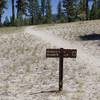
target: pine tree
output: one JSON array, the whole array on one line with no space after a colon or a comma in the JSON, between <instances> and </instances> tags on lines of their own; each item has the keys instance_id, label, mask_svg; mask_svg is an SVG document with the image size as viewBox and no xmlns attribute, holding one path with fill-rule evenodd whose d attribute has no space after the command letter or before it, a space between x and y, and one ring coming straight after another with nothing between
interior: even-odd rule
<instances>
[{"instance_id":1,"label":"pine tree","mask_svg":"<svg viewBox=\"0 0 100 100\"><path fill-rule=\"evenodd\" d=\"M6 15L5 20L3 24L6 26L9 26L10 22L7 16Z\"/></svg>"},{"instance_id":2,"label":"pine tree","mask_svg":"<svg viewBox=\"0 0 100 100\"><path fill-rule=\"evenodd\" d=\"M78 15L81 20L85 20L86 18L86 2L85 1L87 0L80 0L79 3L78 11Z\"/></svg>"},{"instance_id":3,"label":"pine tree","mask_svg":"<svg viewBox=\"0 0 100 100\"><path fill-rule=\"evenodd\" d=\"M7 4L8 0L0 0L0 26L1 24L1 19L4 12L4 9L7 9Z\"/></svg>"},{"instance_id":4,"label":"pine tree","mask_svg":"<svg viewBox=\"0 0 100 100\"><path fill-rule=\"evenodd\" d=\"M12 24L14 24L15 18L15 9L14 4L15 0L12 0Z\"/></svg>"},{"instance_id":5,"label":"pine tree","mask_svg":"<svg viewBox=\"0 0 100 100\"><path fill-rule=\"evenodd\" d=\"M52 15L51 8L51 1L49 0L47 0L46 5L46 21L47 23L51 23L52 19Z\"/></svg>"},{"instance_id":6,"label":"pine tree","mask_svg":"<svg viewBox=\"0 0 100 100\"><path fill-rule=\"evenodd\" d=\"M75 21L76 19L80 19L78 17L78 10L79 4L79 0L73 0L73 9Z\"/></svg>"},{"instance_id":7,"label":"pine tree","mask_svg":"<svg viewBox=\"0 0 100 100\"><path fill-rule=\"evenodd\" d=\"M79 14L84 12L85 10L85 2L84 1L86 0L80 0L79 5Z\"/></svg>"},{"instance_id":8,"label":"pine tree","mask_svg":"<svg viewBox=\"0 0 100 100\"><path fill-rule=\"evenodd\" d=\"M57 17L60 21L62 14L62 8L61 1L59 1L58 6L58 13Z\"/></svg>"},{"instance_id":9,"label":"pine tree","mask_svg":"<svg viewBox=\"0 0 100 100\"><path fill-rule=\"evenodd\" d=\"M25 0L17 0L16 2L17 6L16 4L17 10L17 19L18 17L21 18L25 13Z\"/></svg>"},{"instance_id":10,"label":"pine tree","mask_svg":"<svg viewBox=\"0 0 100 100\"><path fill-rule=\"evenodd\" d=\"M97 4L97 8L100 8L100 0L95 1L97 0L94 1L98 3L95 4Z\"/></svg>"},{"instance_id":11,"label":"pine tree","mask_svg":"<svg viewBox=\"0 0 100 100\"><path fill-rule=\"evenodd\" d=\"M46 0L41 0L41 6L42 16L45 16L45 12L46 4Z\"/></svg>"},{"instance_id":12,"label":"pine tree","mask_svg":"<svg viewBox=\"0 0 100 100\"><path fill-rule=\"evenodd\" d=\"M28 0L27 3L28 3L28 7L27 7L29 15L31 18L31 23L33 24L37 24L37 20L39 20L37 18L39 10L39 4L38 0Z\"/></svg>"},{"instance_id":13,"label":"pine tree","mask_svg":"<svg viewBox=\"0 0 100 100\"><path fill-rule=\"evenodd\" d=\"M96 15L97 6L97 0L92 0L94 1L93 2L95 14ZM96 17L95 15L95 19ZM98 0L99 1L100 1L100 0ZM98 4L99 4L99 3L98 2Z\"/></svg>"},{"instance_id":14,"label":"pine tree","mask_svg":"<svg viewBox=\"0 0 100 100\"><path fill-rule=\"evenodd\" d=\"M68 21L69 22L71 22L73 18L74 14L73 9L73 0L63 0L63 6L65 9L65 13L67 13Z\"/></svg>"},{"instance_id":15,"label":"pine tree","mask_svg":"<svg viewBox=\"0 0 100 100\"><path fill-rule=\"evenodd\" d=\"M31 18L31 24L34 24L34 0L30 0L26 2L28 2L28 7L27 7L29 15Z\"/></svg>"},{"instance_id":16,"label":"pine tree","mask_svg":"<svg viewBox=\"0 0 100 100\"><path fill-rule=\"evenodd\" d=\"M38 16L39 6L39 1L37 0L35 0L35 16Z\"/></svg>"},{"instance_id":17,"label":"pine tree","mask_svg":"<svg viewBox=\"0 0 100 100\"><path fill-rule=\"evenodd\" d=\"M96 3L96 18L99 19L100 19L100 0L97 0Z\"/></svg>"},{"instance_id":18,"label":"pine tree","mask_svg":"<svg viewBox=\"0 0 100 100\"><path fill-rule=\"evenodd\" d=\"M90 11L90 19L96 19L97 17L98 10L97 9L97 0L94 0L93 2L92 9Z\"/></svg>"},{"instance_id":19,"label":"pine tree","mask_svg":"<svg viewBox=\"0 0 100 100\"><path fill-rule=\"evenodd\" d=\"M89 11L88 0L80 0L79 4L78 13L79 17L83 20L86 20L84 19L88 20L89 16Z\"/></svg>"},{"instance_id":20,"label":"pine tree","mask_svg":"<svg viewBox=\"0 0 100 100\"><path fill-rule=\"evenodd\" d=\"M1 26L1 22L2 10L2 1L0 1L0 24Z\"/></svg>"},{"instance_id":21,"label":"pine tree","mask_svg":"<svg viewBox=\"0 0 100 100\"><path fill-rule=\"evenodd\" d=\"M97 0L97 1L96 5L97 3L96 12L97 18L100 19L100 0Z\"/></svg>"},{"instance_id":22,"label":"pine tree","mask_svg":"<svg viewBox=\"0 0 100 100\"><path fill-rule=\"evenodd\" d=\"M38 23L39 24L43 23L43 20L41 8L39 8L38 13L38 18L37 16L38 21L37 19Z\"/></svg>"},{"instance_id":23,"label":"pine tree","mask_svg":"<svg viewBox=\"0 0 100 100\"><path fill-rule=\"evenodd\" d=\"M88 20L88 14L89 10L88 5L88 0L84 1L86 2L85 10L86 14L86 20Z\"/></svg>"}]
</instances>

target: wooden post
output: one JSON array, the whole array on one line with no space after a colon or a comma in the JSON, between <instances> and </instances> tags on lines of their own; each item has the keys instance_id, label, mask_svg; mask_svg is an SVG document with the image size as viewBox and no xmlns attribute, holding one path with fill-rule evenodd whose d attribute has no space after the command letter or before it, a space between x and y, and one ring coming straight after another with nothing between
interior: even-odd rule
<instances>
[{"instance_id":1,"label":"wooden post","mask_svg":"<svg viewBox=\"0 0 100 100\"><path fill-rule=\"evenodd\" d=\"M60 52L59 65L59 91L62 91L63 89L63 47L62 49L61 47Z\"/></svg>"},{"instance_id":2,"label":"wooden post","mask_svg":"<svg viewBox=\"0 0 100 100\"><path fill-rule=\"evenodd\" d=\"M46 49L46 57L53 58L57 58L58 56L59 60L59 91L62 91L63 89L63 59L66 58L76 58L77 52L77 50L75 49L65 49L61 48L59 49Z\"/></svg>"}]
</instances>

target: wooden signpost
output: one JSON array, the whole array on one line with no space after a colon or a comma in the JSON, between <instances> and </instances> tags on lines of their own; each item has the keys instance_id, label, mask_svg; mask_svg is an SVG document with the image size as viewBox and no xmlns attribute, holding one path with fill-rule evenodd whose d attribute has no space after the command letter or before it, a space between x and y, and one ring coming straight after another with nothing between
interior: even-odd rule
<instances>
[{"instance_id":1,"label":"wooden signpost","mask_svg":"<svg viewBox=\"0 0 100 100\"><path fill-rule=\"evenodd\" d=\"M55 58L59 57L59 91L62 91L63 87L63 58L76 58L77 54L77 50L75 49L65 49L61 48L59 49L46 49L46 57L49 58Z\"/></svg>"}]
</instances>

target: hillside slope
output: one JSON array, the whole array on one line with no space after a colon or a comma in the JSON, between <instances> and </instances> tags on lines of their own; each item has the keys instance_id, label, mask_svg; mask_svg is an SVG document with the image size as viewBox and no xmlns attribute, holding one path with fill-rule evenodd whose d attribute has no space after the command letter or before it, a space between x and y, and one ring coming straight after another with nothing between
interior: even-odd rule
<instances>
[{"instance_id":1,"label":"hillside slope","mask_svg":"<svg viewBox=\"0 0 100 100\"><path fill-rule=\"evenodd\" d=\"M4 29L0 29L0 99L3 100L57 100L100 100L100 46L100 37L99 39L100 29L100 20L95 20L97 21L78 22L65 24L45 25L23 27L21 31L19 31L12 33L12 31L6 33L5 29L2 33L2 31ZM78 54L76 59L64 59L64 88L62 92L61 93L51 92L47 91L58 90L58 68L59 62L58 64L59 59L58 58L52 59L47 59L46 56L46 48L63 48L74 48L78 50ZM17 28L17 30L20 30L20 28ZM96 36L97 34L98 38L96 38L95 34ZM80 37L84 37L86 39L84 39Z\"/></svg>"}]
</instances>

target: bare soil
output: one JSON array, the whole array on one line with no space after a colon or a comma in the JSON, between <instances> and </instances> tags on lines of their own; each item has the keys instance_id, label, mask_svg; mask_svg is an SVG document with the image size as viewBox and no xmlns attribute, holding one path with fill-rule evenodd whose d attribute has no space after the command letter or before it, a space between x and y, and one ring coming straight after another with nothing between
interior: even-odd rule
<instances>
[{"instance_id":1,"label":"bare soil","mask_svg":"<svg viewBox=\"0 0 100 100\"><path fill-rule=\"evenodd\" d=\"M99 37L100 33L100 20L96 20L94 21L77 22L71 23L62 24L46 25L33 26L23 27L20 32L15 30L13 34L12 31L7 32L3 29L0 29L0 100L100 100L100 41ZM58 58L52 59L46 58L46 48L70 48L77 49L78 53L77 54L77 58L75 59L65 58L64 61L64 84L63 91L59 93L60 92L56 92L58 89L58 84L59 74L58 70L59 66L59 60ZM21 28L17 28L18 31Z\"/></svg>"}]
</instances>

